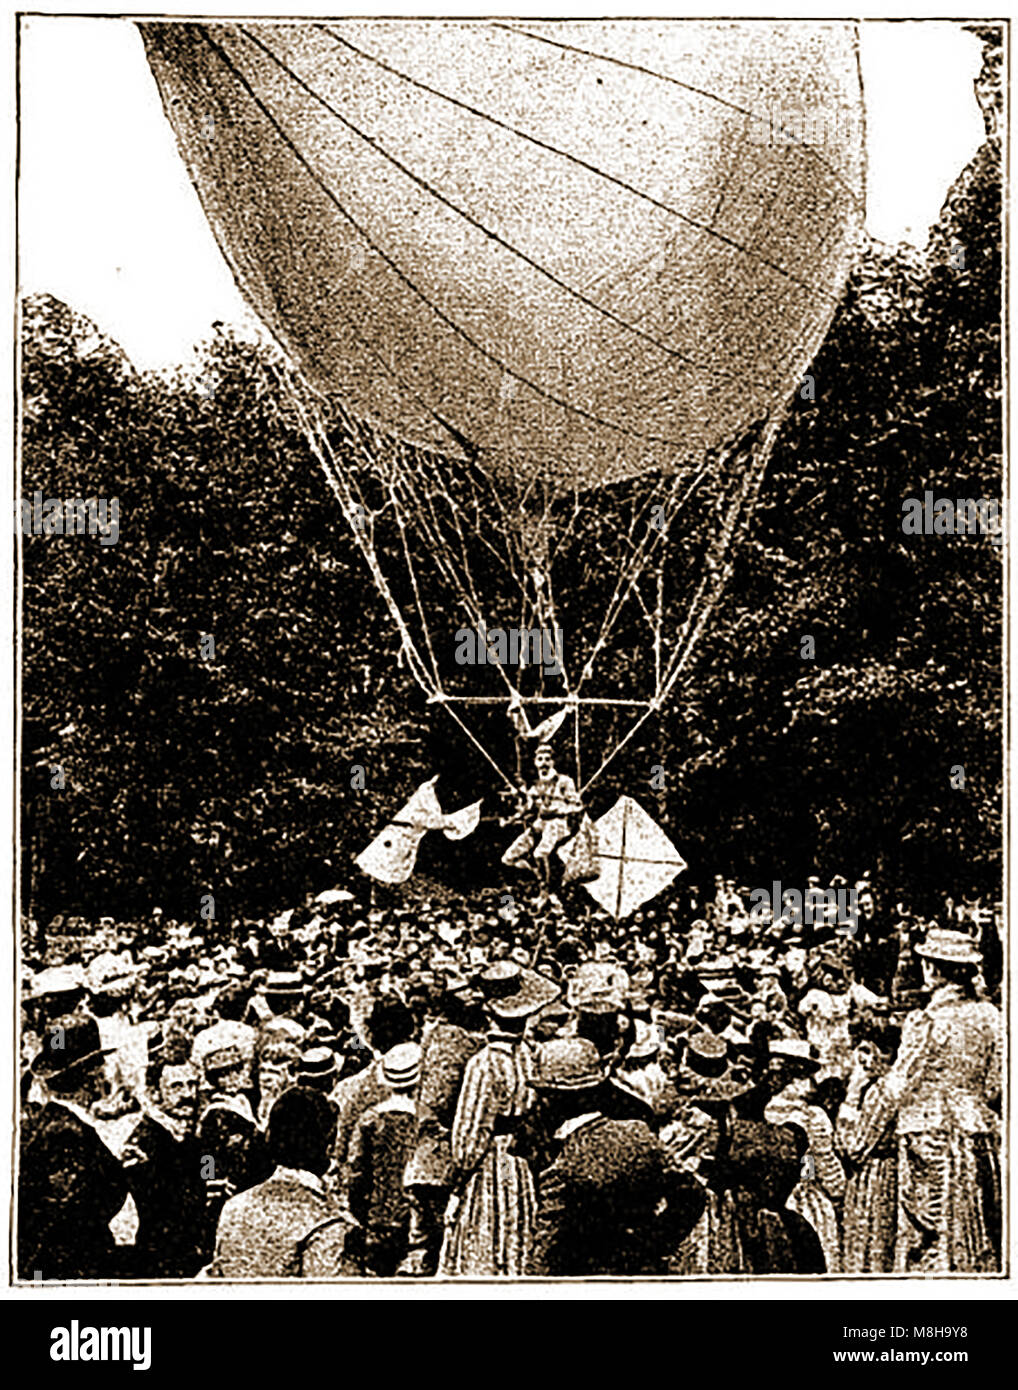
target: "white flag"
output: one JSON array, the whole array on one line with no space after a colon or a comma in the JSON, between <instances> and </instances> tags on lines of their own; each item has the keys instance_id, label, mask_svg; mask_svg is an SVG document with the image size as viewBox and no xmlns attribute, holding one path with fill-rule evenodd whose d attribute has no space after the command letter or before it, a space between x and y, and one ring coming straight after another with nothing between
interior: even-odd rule
<instances>
[{"instance_id":1,"label":"white flag","mask_svg":"<svg viewBox=\"0 0 1018 1390\"><path fill-rule=\"evenodd\" d=\"M405 882L412 874L421 840L428 831L440 830L451 840L463 839L475 830L479 822L482 802L477 801L452 814L443 813L435 791L438 774L417 788L410 800L396 813L393 819L354 861L363 872L383 882L396 885Z\"/></svg>"}]
</instances>

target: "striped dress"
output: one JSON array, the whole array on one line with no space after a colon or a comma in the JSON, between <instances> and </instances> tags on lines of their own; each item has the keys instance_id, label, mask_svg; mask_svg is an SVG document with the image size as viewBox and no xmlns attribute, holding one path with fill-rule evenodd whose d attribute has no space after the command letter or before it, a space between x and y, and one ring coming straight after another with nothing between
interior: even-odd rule
<instances>
[{"instance_id":1,"label":"striped dress","mask_svg":"<svg viewBox=\"0 0 1018 1390\"><path fill-rule=\"evenodd\" d=\"M439 1267L440 1274L448 1276L523 1275L531 1241L535 1209L535 1185L527 1161L509 1152L513 1131L536 1098L530 1084L531 1053L527 1044L517 1035L491 1033L485 1046L468 1061L451 1134L451 1152L458 1179L453 1189L460 1202L447 1226Z\"/></svg>"},{"instance_id":2,"label":"striped dress","mask_svg":"<svg viewBox=\"0 0 1018 1390\"><path fill-rule=\"evenodd\" d=\"M898 1187L898 1165L895 1110L888 1103L881 1086L872 1082L859 1099L849 1094L839 1110L835 1132L837 1145L845 1160L848 1172L843 1208L843 1270L848 1273L889 1273L893 1271L897 1217Z\"/></svg>"}]
</instances>

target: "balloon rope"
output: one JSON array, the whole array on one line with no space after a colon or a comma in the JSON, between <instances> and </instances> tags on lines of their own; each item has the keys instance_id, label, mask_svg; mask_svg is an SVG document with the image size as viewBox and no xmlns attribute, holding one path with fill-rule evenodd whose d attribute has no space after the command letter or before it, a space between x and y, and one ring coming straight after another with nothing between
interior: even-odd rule
<instances>
[{"instance_id":1,"label":"balloon rope","mask_svg":"<svg viewBox=\"0 0 1018 1390\"><path fill-rule=\"evenodd\" d=\"M393 505L406 565L410 578L419 620L427 649L433 675L436 690L441 691L441 681L430 632L422 604L416 569L413 563L406 536L406 522L394 489L390 488L390 495Z\"/></svg>"},{"instance_id":2,"label":"balloon rope","mask_svg":"<svg viewBox=\"0 0 1018 1390\"><path fill-rule=\"evenodd\" d=\"M615 587L595 643L585 662L576 688L578 693L593 672L594 664L610 635L641 570L646 554L658 546L666 547L668 531L660 532L648 522L643 535L632 554ZM684 507L710 465L706 459L699 467L685 495L674 510L679 511ZM682 477L677 475L672 481L665 504L670 508ZM630 529L631 534L641 517L645 517L654 499L648 496Z\"/></svg>"},{"instance_id":3,"label":"balloon rope","mask_svg":"<svg viewBox=\"0 0 1018 1390\"><path fill-rule=\"evenodd\" d=\"M323 468L327 479L349 522L356 541L369 567L376 585L399 631L410 669L422 690L430 697L440 693L432 682L396 601L381 570L372 544L361 521L363 505L355 502L347 478L337 467L320 418L313 418L290 381L289 389L311 447ZM346 419L344 410L344 429L349 439L360 452L362 447L350 422Z\"/></svg>"},{"instance_id":4,"label":"balloon rope","mask_svg":"<svg viewBox=\"0 0 1018 1390\"><path fill-rule=\"evenodd\" d=\"M740 515L744 525L748 524L784 413L784 408L772 414L760 443L751 450L754 466L745 472L738 495L730 506L720 535L707 564L707 572L695 595L677 643L674 657L670 660L664 683L658 690L648 709L635 722L580 790L581 796L597 780L653 713L661 707L671 693L693 650L733 568L731 560L721 567L718 562L727 550Z\"/></svg>"},{"instance_id":5,"label":"balloon rope","mask_svg":"<svg viewBox=\"0 0 1018 1390\"><path fill-rule=\"evenodd\" d=\"M377 560L373 545L364 533L348 481L337 465L317 408L313 417L291 380L284 377L283 382L302 422L305 433L333 491L350 523L356 541L369 567L376 585L398 629L411 672L430 703L442 705L505 784L515 791L513 782L447 701L443 692L432 680ZM356 430L345 411L341 409L341 417L348 440L364 456L364 450Z\"/></svg>"}]
</instances>

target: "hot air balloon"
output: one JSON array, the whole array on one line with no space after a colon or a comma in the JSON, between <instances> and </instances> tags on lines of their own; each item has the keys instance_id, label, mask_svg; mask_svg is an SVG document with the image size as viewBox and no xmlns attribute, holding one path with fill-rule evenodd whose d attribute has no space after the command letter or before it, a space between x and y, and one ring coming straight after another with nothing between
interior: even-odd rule
<instances>
[{"instance_id":1,"label":"hot air balloon","mask_svg":"<svg viewBox=\"0 0 1018 1390\"><path fill-rule=\"evenodd\" d=\"M838 22L342 20L314 22L141 23L144 46L184 162L236 282L293 363L292 390L309 436L399 632L405 662L431 702L444 708L504 780L505 709L526 706L536 720L561 706L574 711L577 784L586 789L675 690L730 571L733 539L746 523L784 407L826 333L850 268L862 217L864 156L855 26ZM558 660L489 658L495 634L559 633ZM584 728L597 748L593 767L583 746ZM474 660L458 659L474 634Z\"/></svg>"}]
</instances>

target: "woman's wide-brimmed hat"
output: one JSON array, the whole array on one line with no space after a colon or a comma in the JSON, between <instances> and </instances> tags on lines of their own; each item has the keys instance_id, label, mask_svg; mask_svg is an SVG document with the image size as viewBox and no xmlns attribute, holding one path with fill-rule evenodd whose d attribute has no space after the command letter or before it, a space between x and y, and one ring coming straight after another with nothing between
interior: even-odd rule
<instances>
[{"instance_id":1,"label":"woman's wide-brimmed hat","mask_svg":"<svg viewBox=\"0 0 1018 1390\"><path fill-rule=\"evenodd\" d=\"M953 963L979 965L983 959L982 953L977 949L971 936L962 931L932 926L928 931L923 942L914 948L917 955L932 960Z\"/></svg>"}]
</instances>

